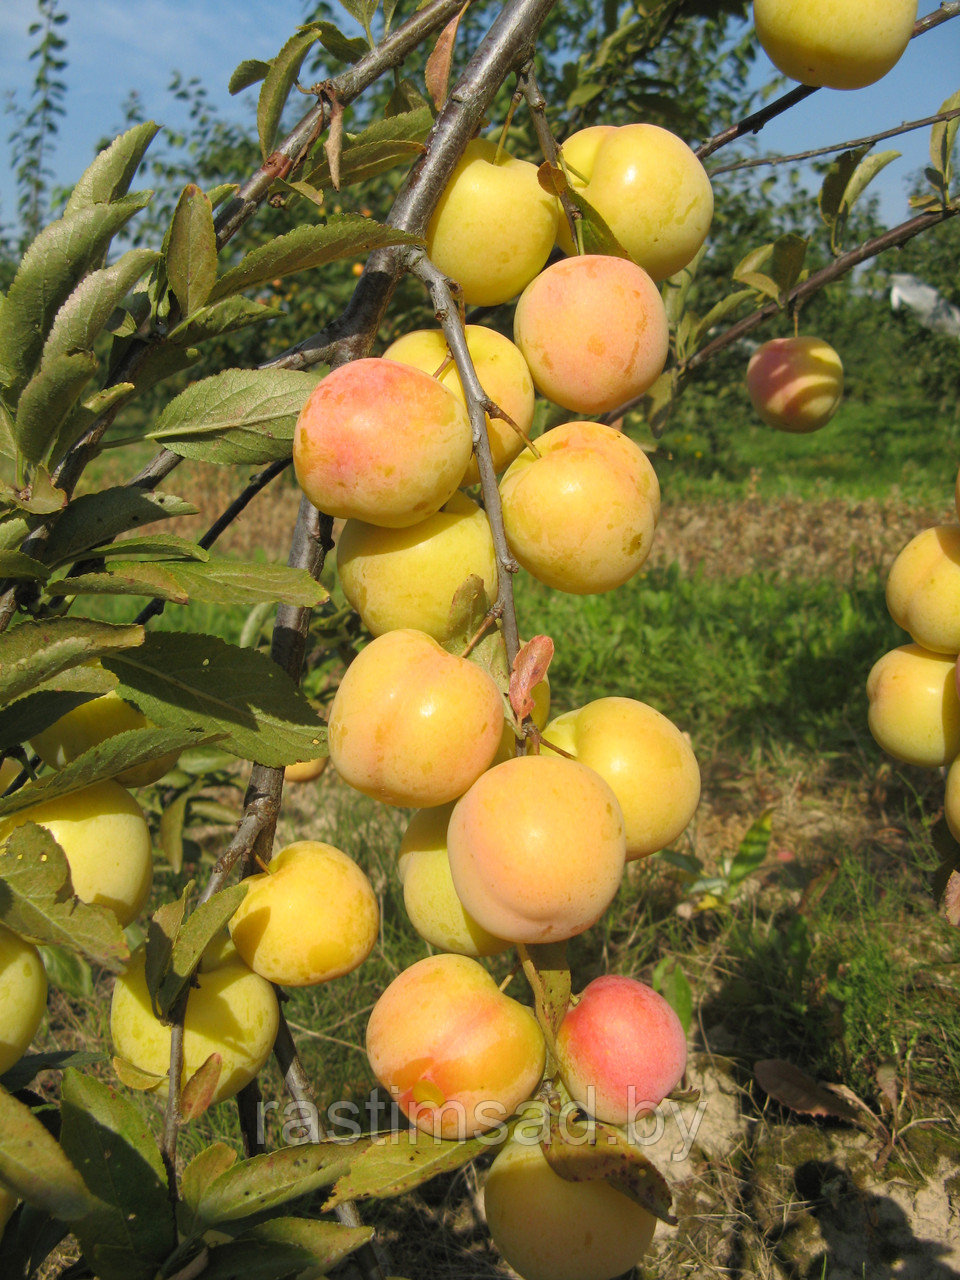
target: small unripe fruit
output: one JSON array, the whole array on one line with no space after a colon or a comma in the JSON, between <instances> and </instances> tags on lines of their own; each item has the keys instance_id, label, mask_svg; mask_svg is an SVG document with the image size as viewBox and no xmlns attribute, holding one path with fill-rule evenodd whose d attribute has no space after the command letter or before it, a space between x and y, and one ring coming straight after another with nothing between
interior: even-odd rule
<instances>
[{"instance_id":1,"label":"small unripe fruit","mask_svg":"<svg viewBox=\"0 0 960 1280\"><path fill-rule=\"evenodd\" d=\"M762 345L750 358L746 378L747 390L755 410L768 426L790 433L803 434L819 430L832 418L841 401L843 389L843 367L837 352L821 339L810 336L776 338Z\"/></svg>"},{"instance_id":2,"label":"small unripe fruit","mask_svg":"<svg viewBox=\"0 0 960 1280\"><path fill-rule=\"evenodd\" d=\"M277 985L300 987L329 981L354 969L367 958L379 934L379 906L368 877L354 861L336 847L317 841L301 841L286 847L271 860L268 871L247 878L247 895L229 922L230 934L241 958L255 972Z\"/></svg>"}]
</instances>

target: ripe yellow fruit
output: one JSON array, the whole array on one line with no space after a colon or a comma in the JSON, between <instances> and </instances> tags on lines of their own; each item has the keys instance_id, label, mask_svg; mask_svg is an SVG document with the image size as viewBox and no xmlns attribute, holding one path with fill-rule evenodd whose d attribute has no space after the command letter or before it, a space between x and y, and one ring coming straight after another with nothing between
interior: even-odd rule
<instances>
[{"instance_id":1,"label":"ripe yellow fruit","mask_svg":"<svg viewBox=\"0 0 960 1280\"><path fill-rule=\"evenodd\" d=\"M929 767L947 765L960 754L960 697L957 690L955 657L929 651L915 644L898 647L882 656L871 669L866 685L869 702L868 725L879 746L891 755L907 763Z\"/></svg>"},{"instance_id":2,"label":"ripe yellow fruit","mask_svg":"<svg viewBox=\"0 0 960 1280\"><path fill-rule=\"evenodd\" d=\"M0 1075L10 1069L25 1052L36 1034L46 1008L47 990L46 972L37 948L4 926L0 924Z\"/></svg>"},{"instance_id":3,"label":"ripe yellow fruit","mask_svg":"<svg viewBox=\"0 0 960 1280\"><path fill-rule=\"evenodd\" d=\"M306 986L328 981L353 970L370 954L379 934L379 911L377 899L369 880L359 866L341 850L319 841L301 841L286 847L271 860L268 871L249 877L247 895L229 922L230 934L241 958L259 975L283 986Z\"/></svg>"},{"instance_id":4,"label":"ripe yellow fruit","mask_svg":"<svg viewBox=\"0 0 960 1280\"><path fill-rule=\"evenodd\" d=\"M211 947L188 997L184 1029L184 1082L215 1052L222 1057L221 1073L213 1097L214 1102L229 1098L254 1079L272 1050L279 1022L279 1008L272 984L252 972L231 946ZM145 950L135 952L124 974L116 979L111 1007L110 1026L115 1053L142 1071L161 1077L169 1071L171 1028L158 1020L153 1013L144 973ZM167 1081L159 1081L156 1092L163 1097L167 1091Z\"/></svg>"},{"instance_id":5,"label":"ripe yellow fruit","mask_svg":"<svg viewBox=\"0 0 960 1280\"><path fill-rule=\"evenodd\" d=\"M514 158L502 150L498 161L496 142L476 139L468 143L429 222L426 239L428 255L437 267L460 285L467 305L492 306L505 302L520 292L541 271L556 238L558 215L556 199L539 186L537 165Z\"/></svg>"},{"instance_id":6,"label":"ripe yellow fruit","mask_svg":"<svg viewBox=\"0 0 960 1280\"><path fill-rule=\"evenodd\" d=\"M894 622L908 632L915 642L927 649L947 654L960 654L960 524L938 526L922 531L901 550L891 568L886 585L886 603Z\"/></svg>"},{"instance_id":7,"label":"ripe yellow fruit","mask_svg":"<svg viewBox=\"0 0 960 1280\"><path fill-rule=\"evenodd\" d=\"M511 1267L525 1280L609 1280L633 1269L650 1247L656 1223L654 1216L607 1182L599 1180L573 1182L563 1178L550 1167L538 1141L511 1139L499 1152L490 1169L484 1188L485 1217L492 1239Z\"/></svg>"},{"instance_id":8,"label":"ripe yellow fruit","mask_svg":"<svg viewBox=\"0 0 960 1280\"><path fill-rule=\"evenodd\" d=\"M754 20L758 40L776 67L785 74L806 85L839 89L857 89L878 81L896 64L909 42L917 15L917 0L754 0Z\"/></svg>"},{"instance_id":9,"label":"ripe yellow fruit","mask_svg":"<svg viewBox=\"0 0 960 1280\"><path fill-rule=\"evenodd\" d=\"M74 890L82 901L107 907L114 913L122 927L134 920L145 904L152 884L153 866L150 833L142 811L134 797L116 782L109 779L63 797L51 799L18 812L0 823L0 841L6 840L14 829L30 821L44 827L62 848L68 863Z\"/></svg>"},{"instance_id":10,"label":"ripe yellow fruit","mask_svg":"<svg viewBox=\"0 0 960 1280\"><path fill-rule=\"evenodd\" d=\"M90 748L121 732L150 727L150 723L142 713L125 701L114 691L79 705L32 739L30 744L44 763L59 770ZM175 765L178 756L175 751L153 761L124 770L116 775L116 781L125 786L133 787L146 786L160 778Z\"/></svg>"},{"instance_id":11,"label":"ripe yellow fruit","mask_svg":"<svg viewBox=\"0 0 960 1280\"><path fill-rule=\"evenodd\" d=\"M747 390L754 408L767 425L786 432L801 434L818 430L832 418L843 397L843 367L839 356L829 344L814 336L775 338L762 345L750 358L746 378Z\"/></svg>"}]
</instances>

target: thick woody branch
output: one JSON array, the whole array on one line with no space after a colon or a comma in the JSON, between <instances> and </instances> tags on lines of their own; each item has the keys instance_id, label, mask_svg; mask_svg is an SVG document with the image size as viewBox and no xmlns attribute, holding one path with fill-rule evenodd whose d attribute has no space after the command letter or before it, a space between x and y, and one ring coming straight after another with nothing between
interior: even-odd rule
<instances>
[{"instance_id":1,"label":"thick woody branch","mask_svg":"<svg viewBox=\"0 0 960 1280\"><path fill-rule=\"evenodd\" d=\"M507 545L498 486L492 458L486 422L486 414L496 415L499 410L482 388L469 352L460 310L447 277L433 265L423 251L413 250L406 257L406 266L429 290L436 317L442 329L464 391L471 427L484 505L496 553L498 589L492 612L501 620L508 661L511 668L520 647L513 591L513 576L519 568Z\"/></svg>"},{"instance_id":2,"label":"thick woody branch","mask_svg":"<svg viewBox=\"0 0 960 1280\"><path fill-rule=\"evenodd\" d=\"M817 91L816 87L799 85L763 108L708 139L695 151L701 162L721 148L750 133L756 134L768 123ZM951 2L941 4L940 9L916 22L910 39L914 39L960 14L960 0L951 0Z\"/></svg>"}]
</instances>

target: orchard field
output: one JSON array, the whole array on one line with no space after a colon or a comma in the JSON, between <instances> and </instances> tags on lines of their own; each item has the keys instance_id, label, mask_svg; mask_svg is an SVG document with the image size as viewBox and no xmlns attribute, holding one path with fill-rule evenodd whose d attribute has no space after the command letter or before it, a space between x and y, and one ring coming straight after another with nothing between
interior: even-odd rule
<instances>
[{"instance_id":1,"label":"orchard field","mask_svg":"<svg viewBox=\"0 0 960 1280\"><path fill-rule=\"evenodd\" d=\"M256 128L223 119L198 83L173 83L193 122L182 135L157 138L134 185L156 188L152 203L83 178L71 196L37 160L56 141L73 12L62 0L38 0L33 97L12 110L19 218L0 232L0 672L4 794L0 799L0 929L41 945L49 982L45 1014L0 1075L0 1280L236 1280L341 1275L360 1280L459 1280L515 1276L489 1232L495 1151L472 1129L458 1143L397 1105L366 1037L371 1012L411 965L442 952L413 928L397 852L417 803L348 784L330 764L304 781L288 771L335 739L337 688L376 640L346 598L335 551L347 516L310 492L302 450L316 375L344 371L409 331L441 322L475 420L487 411L466 380L455 295L422 251L424 218L403 203L440 197L432 163L448 176L480 94L485 135L542 164L538 189L600 260L634 259L543 139L647 115L732 165L763 154L763 134L723 151L740 120L791 87L783 75L761 94L744 87L759 52L742 0L558 6L539 0L470 6L455 23L451 3L292 5L291 40L272 62L243 62L233 83L259 99ZM521 569L505 597L502 553L493 590L468 580L470 673L494 671L520 760L552 759L506 672L549 636L550 719L611 695L650 704L689 736L700 771L700 805L678 835L626 863L609 909L543 940L516 935L481 963L546 1045L547 1076L520 1109L584 1105L559 1047L567 999L600 975L621 975L658 992L687 1046L687 1062L622 1148L560 1169L568 1190L600 1187L664 1223L630 1276L782 1280L949 1280L960 1275L959 847L945 820L945 768L906 764L881 750L868 727L867 673L905 638L885 605L885 583L898 552L923 529L955 524L960 506L960 338L889 307L890 273L912 273L960 307L960 200L955 189L960 92L912 113L933 115L932 168L909 179L920 235L887 228L869 183L884 167L866 150L830 148L812 165L716 177L714 223L705 250L655 274L670 330L668 361L609 417L654 469L663 501L649 556L614 589L573 594ZM219 1052L186 1066L187 997L240 960L244 884L296 841L326 841L362 867L369 938L329 981L256 972L280 1023L241 1087L226 1088ZM131 769L154 771L136 791L154 852L150 896L124 913L82 893L65 831L7 822L31 795L77 796ZM827 340L843 360L844 398L827 423L806 435L761 424L744 384L748 359L766 339L806 333ZM90 248L65 307L95 284L114 300L78 333L47 314L28 246L46 223L91 211L130 227ZM62 712L116 687L135 705L138 653L145 642L156 680L143 686L151 719L121 724L65 762L36 758ZM143 962L143 1016L166 1035L160 1067L111 1023L111 996ZM352 68L374 59L391 24L424 24L401 74L377 63L371 106L353 105ZM141 532L142 510L101 542L99 522L157 485L184 514ZM466 319L510 334L515 289L489 301L466 286ZM471 489L494 526L500 509L487 432L471 423L481 484ZM412 1171L367 1159L370 1133L406 1133ZM529 433L537 446L573 414L540 396ZM123 144L140 159L153 136L130 98ZM502 765L488 754L453 813ZM22 311L54 325L42 354ZM227 1041L257 1039L235 1005ZM468 754L473 742L445 743L440 771ZM427 1066L412 1101L438 1106ZM461 74L479 76L468 94L446 96ZM67 878L48 893L48 858ZM505 54L527 23L531 47ZM320 123L293 123L317 99ZM935 29L914 33L936 58ZM960 25L955 2L934 21ZM595 1112L607 1135L624 1122Z\"/></svg>"}]
</instances>

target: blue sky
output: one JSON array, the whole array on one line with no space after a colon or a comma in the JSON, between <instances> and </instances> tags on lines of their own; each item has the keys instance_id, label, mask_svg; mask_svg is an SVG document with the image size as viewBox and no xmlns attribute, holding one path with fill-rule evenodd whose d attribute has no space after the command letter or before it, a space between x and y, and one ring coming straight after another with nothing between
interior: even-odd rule
<instances>
[{"instance_id":1,"label":"blue sky","mask_svg":"<svg viewBox=\"0 0 960 1280\"><path fill-rule=\"evenodd\" d=\"M202 78L223 115L252 119L255 111L255 89L231 100L225 89L231 71L243 58L273 56L301 19L303 0L171 0L65 0L70 19L62 30L67 37L67 119L62 122L53 163L58 182L72 184L91 158L95 140L118 131L122 121L120 106L130 88L138 89L147 115L174 126L180 122L177 105L166 91L172 71ZM794 151L855 137L934 113L949 94L960 87L960 19L955 19L913 42L895 69L876 86L850 93L822 91L765 129L759 139L762 151ZM27 60L31 42L26 30L36 14L34 0L2 0L0 7L0 88L27 100L32 66ZM910 175L928 162L928 129L882 144L905 153L876 180L884 217L893 223L907 215L905 189ZM0 221L10 223L16 197L5 144L11 121L4 118L0 146ZM757 85L775 73L762 54L755 75ZM920 0L920 15L936 10L937 0Z\"/></svg>"}]
</instances>

